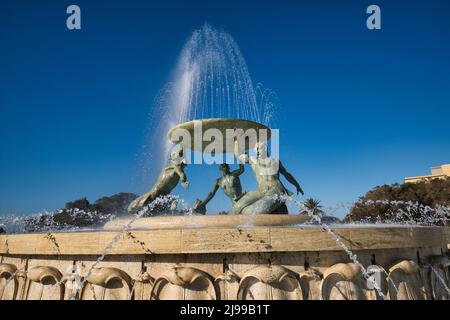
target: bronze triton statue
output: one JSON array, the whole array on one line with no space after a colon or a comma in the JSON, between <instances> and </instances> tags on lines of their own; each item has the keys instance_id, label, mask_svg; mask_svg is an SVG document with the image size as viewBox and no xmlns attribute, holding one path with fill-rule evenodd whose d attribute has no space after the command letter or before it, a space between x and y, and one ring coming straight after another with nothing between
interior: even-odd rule
<instances>
[{"instance_id":1,"label":"bronze triton statue","mask_svg":"<svg viewBox=\"0 0 450 320\"><path fill-rule=\"evenodd\" d=\"M267 144L264 142L258 142L255 147L256 157L250 156L247 154L238 154L238 140L235 141L235 154L239 162L249 163L254 171L258 185L258 189L247 193L241 197L227 214L240 214L251 215L260 214L283 213L288 214L284 201L278 196L288 195L292 195L292 192L288 191L283 185L280 180L280 173L292 184L296 187L297 194L300 193L303 195L303 191L295 178L287 171L279 160L269 157L267 153Z\"/></svg>"},{"instance_id":2,"label":"bronze triton statue","mask_svg":"<svg viewBox=\"0 0 450 320\"><path fill-rule=\"evenodd\" d=\"M129 213L135 213L159 197L170 194L171 192L177 185L180 180L184 188L187 188L189 183L185 174L184 169L186 165L183 148L177 145L171 153L170 158L170 163L163 169L151 190L136 199L129 205L128 210Z\"/></svg>"},{"instance_id":3,"label":"bronze triton statue","mask_svg":"<svg viewBox=\"0 0 450 320\"><path fill-rule=\"evenodd\" d=\"M222 177L216 179L215 183L211 191L203 201L196 199L194 206L194 212L202 214L206 214L206 206L210 200L214 197L218 189L221 188L225 195L231 199L233 207L237 202L243 195L242 188L239 176L244 172L244 167L241 163L238 169L230 172L230 168L228 164L225 163L220 165L219 169L222 173Z\"/></svg>"},{"instance_id":4,"label":"bronze triton statue","mask_svg":"<svg viewBox=\"0 0 450 320\"><path fill-rule=\"evenodd\" d=\"M183 128L183 132L188 132L192 138L196 136L196 128L202 128L201 132L213 129L220 134L222 143L220 150L233 150L240 164L238 169L231 173L228 164L221 164L220 169L223 176L217 179L212 190L203 201L197 199L193 208L196 213L206 214L206 205L215 195L219 187L232 200L232 207L227 214L243 214L247 215L264 214L288 214L283 196L289 196L293 194L283 186L280 180L280 173L295 187L297 192L303 195L303 191L295 178L287 171L279 160L268 156L266 140L270 139L271 133L270 129L263 125L252 121L237 119L216 118L212 119L195 120L180 124L170 130L168 134L169 141L178 144L170 157L171 162L164 168L152 189L132 202L127 210L132 213L137 211L161 196L169 195L181 179L183 187L187 188L188 183L184 170L186 164L183 150L183 146L199 152L208 152L203 143L195 144L196 139L191 139L181 144L178 130ZM243 163L250 164L255 174L258 185L257 189L247 193L243 193L239 176L244 172ZM266 133L265 137L256 139L239 139L248 129ZM256 157L244 153L240 155L240 151L255 147ZM232 139L228 138L228 130L240 133ZM239 146L238 141L244 141ZM226 135L227 139L223 139Z\"/></svg>"}]
</instances>

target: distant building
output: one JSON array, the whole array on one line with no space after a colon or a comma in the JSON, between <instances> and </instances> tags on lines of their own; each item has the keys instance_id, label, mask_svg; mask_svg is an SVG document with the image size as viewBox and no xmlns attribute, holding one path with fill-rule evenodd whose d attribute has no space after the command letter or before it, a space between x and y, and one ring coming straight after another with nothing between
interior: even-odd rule
<instances>
[{"instance_id":1,"label":"distant building","mask_svg":"<svg viewBox=\"0 0 450 320\"><path fill-rule=\"evenodd\" d=\"M431 169L431 175L420 176L408 177L404 179L405 184L406 183L413 183L421 181L426 181L437 178L443 179L442 178L450 177L450 164L441 165L441 166L433 167Z\"/></svg>"}]
</instances>

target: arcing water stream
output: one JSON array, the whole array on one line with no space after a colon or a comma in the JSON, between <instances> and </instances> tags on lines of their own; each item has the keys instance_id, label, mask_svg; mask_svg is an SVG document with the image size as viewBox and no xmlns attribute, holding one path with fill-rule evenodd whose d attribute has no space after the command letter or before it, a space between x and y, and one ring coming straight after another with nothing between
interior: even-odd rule
<instances>
[{"instance_id":1,"label":"arcing water stream","mask_svg":"<svg viewBox=\"0 0 450 320\"><path fill-rule=\"evenodd\" d=\"M255 87L250 76L246 62L237 44L231 35L223 31L217 30L206 24L201 29L194 31L182 50L170 83L166 85L157 98L151 111L147 143L139 160L143 171L142 176L146 181L159 172L166 161L171 145L166 136L168 131L176 125L191 120L209 118L234 118L255 121L273 127L276 113L275 95L271 90L264 88L260 83Z\"/></svg>"}]
</instances>

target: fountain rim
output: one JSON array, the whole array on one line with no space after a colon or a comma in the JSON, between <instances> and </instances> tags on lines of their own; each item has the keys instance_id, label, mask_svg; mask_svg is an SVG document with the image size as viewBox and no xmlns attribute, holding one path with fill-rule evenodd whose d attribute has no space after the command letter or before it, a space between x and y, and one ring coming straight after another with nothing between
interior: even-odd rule
<instances>
[{"instance_id":1,"label":"fountain rim","mask_svg":"<svg viewBox=\"0 0 450 320\"><path fill-rule=\"evenodd\" d=\"M307 226L289 224L274 226L267 225L253 226L249 224L230 226L213 225L200 227L173 225L172 227L148 229L139 227L121 232L117 230L102 230L67 232L53 232L51 242L47 233L17 234L6 234L0 235L0 254L21 255L101 255L112 239L119 235L119 240L113 248L109 251L108 255L176 254L201 253L281 252L303 252L342 251L341 247L332 239L321 226ZM333 231L340 236L341 240L351 251L366 250L436 247L446 251L447 245L447 235L450 231L448 227L362 226L344 226L332 227ZM189 219L211 220L219 218L223 220L234 221L236 217L223 215L225 216L202 216L184 217ZM297 216L285 215L272 215L261 219L276 219L283 216L282 220L291 219ZM180 217L169 216L167 217L151 217L146 219L174 221ZM259 216L238 216L238 219L247 219Z\"/></svg>"},{"instance_id":2,"label":"fountain rim","mask_svg":"<svg viewBox=\"0 0 450 320\"><path fill-rule=\"evenodd\" d=\"M306 215L267 214L261 214L257 215L165 215L146 217L140 218L133 222L132 229L149 230L178 229L205 228L221 228L260 227L283 226L296 225L304 223L310 220L310 217ZM131 221L133 217L126 217L109 221L104 225L103 230L119 230L125 225Z\"/></svg>"},{"instance_id":3,"label":"fountain rim","mask_svg":"<svg viewBox=\"0 0 450 320\"><path fill-rule=\"evenodd\" d=\"M108 255L176 254L201 253L281 252L315 252L332 251L341 252L342 248L321 228L282 226L278 227L222 228L131 230L121 236L117 244L109 251ZM119 232L102 230L104 231L86 232L53 233L55 241L58 245L49 241L47 233L31 234L18 234L0 235L0 254L15 255L101 255L110 242ZM351 251L366 250L437 247L445 250L447 246L444 227L411 228L380 228L360 227L333 229Z\"/></svg>"}]
</instances>

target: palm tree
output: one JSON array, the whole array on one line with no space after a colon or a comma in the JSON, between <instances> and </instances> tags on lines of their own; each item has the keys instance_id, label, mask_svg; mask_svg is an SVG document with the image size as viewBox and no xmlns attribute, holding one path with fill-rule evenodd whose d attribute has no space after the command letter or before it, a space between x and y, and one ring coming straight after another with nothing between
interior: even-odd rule
<instances>
[{"instance_id":1,"label":"palm tree","mask_svg":"<svg viewBox=\"0 0 450 320\"><path fill-rule=\"evenodd\" d=\"M322 205L320 205L321 201L317 199L309 198L305 200L304 203L305 208L311 212L315 215L323 216L324 212L322 209Z\"/></svg>"}]
</instances>

